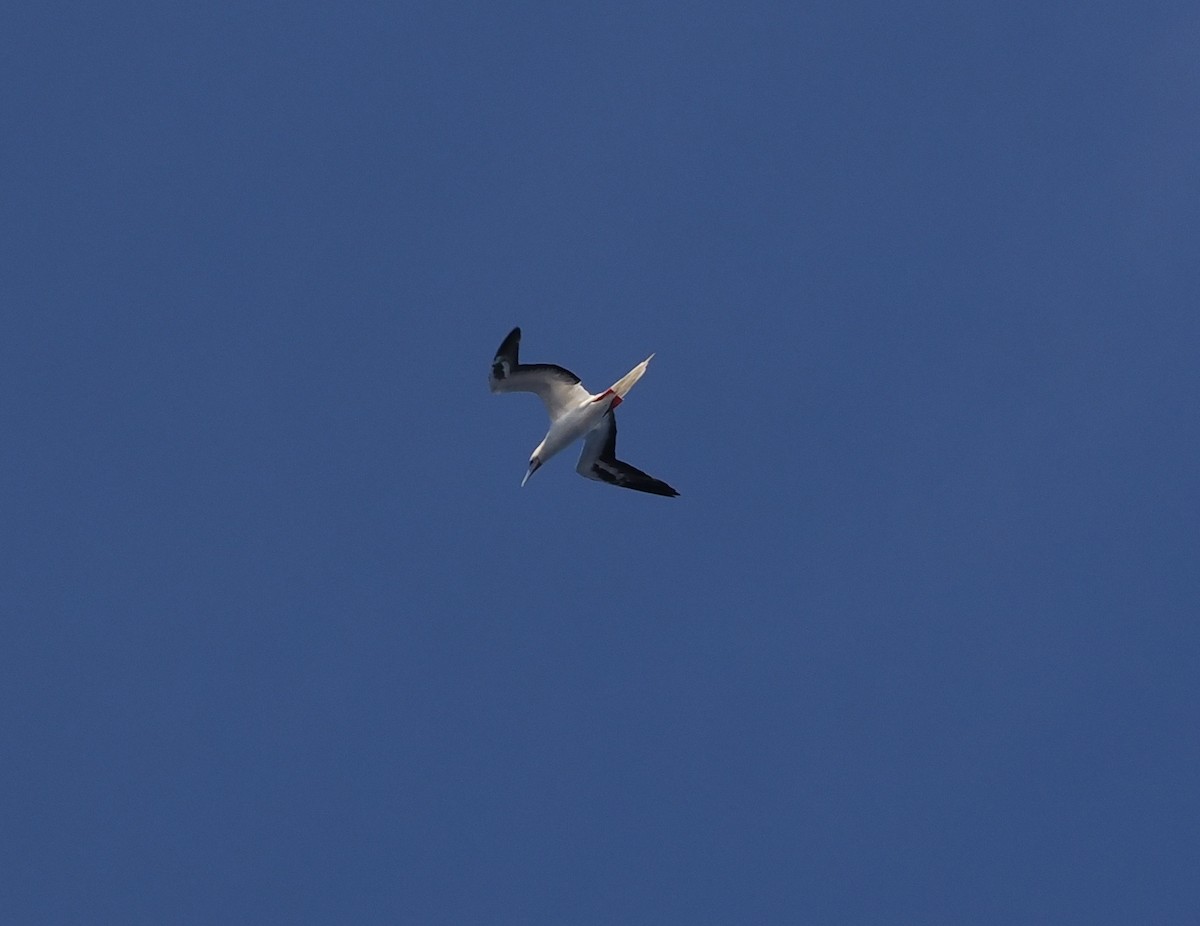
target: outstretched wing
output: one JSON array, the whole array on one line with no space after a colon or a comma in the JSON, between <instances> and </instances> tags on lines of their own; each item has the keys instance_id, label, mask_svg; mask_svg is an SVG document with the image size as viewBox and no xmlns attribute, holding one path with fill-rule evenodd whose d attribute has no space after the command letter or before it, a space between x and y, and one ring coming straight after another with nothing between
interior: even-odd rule
<instances>
[{"instance_id":1,"label":"outstretched wing","mask_svg":"<svg viewBox=\"0 0 1200 926\"><path fill-rule=\"evenodd\" d=\"M488 384L493 393L518 392L530 392L539 396L545 405L552 422L556 420L569 409L578 405L592 396L581 384L579 377L563 367L553 364L519 364L518 357L521 329L517 327L504 339L494 358Z\"/></svg>"},{"instance_id":2,"label":"outstretched wing","mask_svg":"<svg viewBox=\"0 0 1200 926\"><path fill-rule=\"evenodd\" d=\"M579 474L591 479L622 487L667 497L674 497L680 494L669 485L622 461L616 459L615 451L616 433L615 414L610 410L597 426L587 434L577 468Z\"/></svg>"}]
</instances>

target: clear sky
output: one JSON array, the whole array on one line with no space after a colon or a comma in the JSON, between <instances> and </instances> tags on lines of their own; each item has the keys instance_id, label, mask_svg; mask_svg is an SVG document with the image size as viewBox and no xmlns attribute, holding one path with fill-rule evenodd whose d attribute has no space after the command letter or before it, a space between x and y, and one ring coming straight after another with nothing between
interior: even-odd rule
<instances>
[{"instance_id":1,"label":"clear sky","mask_svg":"<svg viewBox=\"0 0 1200 926\"><path fill-rule=\"evenodd\" d=\"M265 3L48 3L11 7L2 32L0 439L0 922L19 924L827 924L1194 923L1200 904L1200 427L1200 13L1194 3ZM672 500L580 480L570 450L518 485L547 421L536 398L488 393L491 355L514 324L523 327L522 359L563 363L599 391L654 350L658 357L621 410L620 456L681 490Z\"/></svg>"}]
</instances>

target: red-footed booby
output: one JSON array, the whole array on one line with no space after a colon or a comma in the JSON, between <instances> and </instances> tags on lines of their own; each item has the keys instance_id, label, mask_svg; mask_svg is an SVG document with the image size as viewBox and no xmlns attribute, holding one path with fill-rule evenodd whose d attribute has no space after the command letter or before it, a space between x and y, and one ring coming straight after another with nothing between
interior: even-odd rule
<instances>
[{"instance_id":1,"label":"red-footed booby","mask_svg":"<svg viewBox=\"0 0 1200 926\"><path fill-rule=\"evenodd\" d=\"M576 469L580 475L609 484L667 497L678 496L678 492L667 484L615 457L616 429L614 410L646 371L653 354L600 394L590 394L575 374L557 364L520 364L518 358L521 329L513 328L496 353L488 380L492 393L530 392L540 396L550 417L550 430L533 452L522 485L550 458L581 438L585 442Z\"/></svg>"}]
</instances>

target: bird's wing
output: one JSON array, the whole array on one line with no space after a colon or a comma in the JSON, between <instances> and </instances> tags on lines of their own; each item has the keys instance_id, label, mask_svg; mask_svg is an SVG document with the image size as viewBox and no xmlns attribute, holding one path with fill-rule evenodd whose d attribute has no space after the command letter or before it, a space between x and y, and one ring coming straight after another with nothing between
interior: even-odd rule
<instances>
[{"instance_id":1,"label":"bird's wing","mask_svg":"<svg viewBox=\"0 0 1200 926\"><path fill-rule=\"evenodd\" d=\"M610 410L595 428L588 432L577 467L577 472L585 477L617 486L667 497L675 497L679 494L674 488L623 461L617 460L615 454L616 433L615 414Z\"/></svg>"},{"instance_id":2,"label":"bird's wing","mask_svg":"<svg viewBox=\"0 0 1200 926\"><path fill-rule=\"evenodd\" d=\"M518 354L521 331L517 326L503 341L494 358L488 384L493 393L518 392L530 392L540 396L553 423L567 411L591 397L587 390L581 385L579 377L563 367L553 364L519 364Z\"/></svg>"}]
</instances>

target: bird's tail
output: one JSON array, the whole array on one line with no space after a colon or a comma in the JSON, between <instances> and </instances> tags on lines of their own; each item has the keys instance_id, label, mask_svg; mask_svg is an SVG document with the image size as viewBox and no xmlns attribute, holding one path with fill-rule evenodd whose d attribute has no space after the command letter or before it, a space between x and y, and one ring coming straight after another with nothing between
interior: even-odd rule
<instances>
[{"instance_id":1,"label":"bird's tail","mask_svg":"<svg viewBox=\"0 0 1200 926\"><path fill-rule=\"evenodd\" d=\"M608 391L614 393L622 400L625 396L645 373L648 365L654 354L651 354L648 358L640 363L614 384Z\"/></svg>"}]
</instances>

